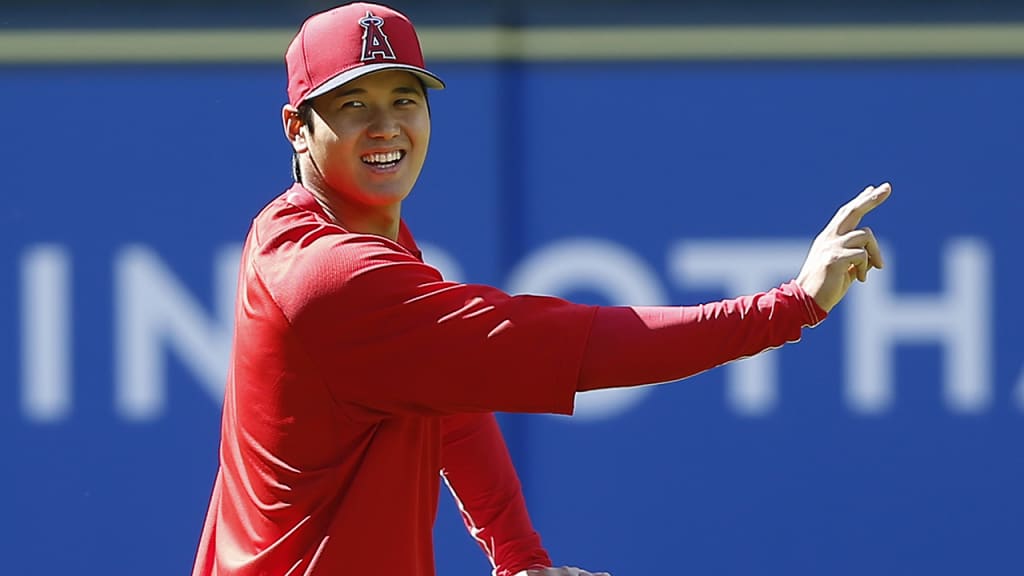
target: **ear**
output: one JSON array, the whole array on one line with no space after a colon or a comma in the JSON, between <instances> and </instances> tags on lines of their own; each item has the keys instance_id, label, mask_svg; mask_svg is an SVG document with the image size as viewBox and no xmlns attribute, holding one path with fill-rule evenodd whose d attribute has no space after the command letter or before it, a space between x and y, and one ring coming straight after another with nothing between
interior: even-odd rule
<instances>
[{"instance_id":1,"label":"ear","mask_svg":"<svg viewBox=\"0 0 1024 576\"><path fill-rule=\"evenodd\" d=\"M286 137L292 145L293 150L297 153L305 153L308 149L308 144L306 140L306 131L302 129L304 125L296 107L289 104L285 104L282 109L282 118L283 126Z\"/></svg>"}]
</instances>

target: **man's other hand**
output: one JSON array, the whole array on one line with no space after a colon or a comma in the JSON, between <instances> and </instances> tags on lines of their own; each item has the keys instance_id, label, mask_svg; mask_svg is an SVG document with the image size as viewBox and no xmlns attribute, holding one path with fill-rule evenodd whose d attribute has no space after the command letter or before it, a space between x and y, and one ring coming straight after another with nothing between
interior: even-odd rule
<instances>
[{"instance_id":1,"label":"man's other hand","mask_svg":"<svg viewBox=\"0 0 1024 576\"><path fill-rule=\"evenodd\" d=\"M574 567L567 567L534 568L519 572L514 576L612 576L606 572L600 572L594 573Z\"/></svg>"}]
</instances>

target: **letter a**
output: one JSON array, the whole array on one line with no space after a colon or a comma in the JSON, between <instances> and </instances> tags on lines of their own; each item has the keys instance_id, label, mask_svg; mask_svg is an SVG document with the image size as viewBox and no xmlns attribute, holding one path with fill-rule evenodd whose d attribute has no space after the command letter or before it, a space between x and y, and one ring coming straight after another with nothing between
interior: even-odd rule
<instances>
[{"instance_id":1,"label":"letter a","mask_svg":"<svg viewBox=\"0 0 1024 576\"><path fill-rule=\"evenodd\" d=\"M361 61L368 61L380 58L387 60L395 60L396 57L388 39L383 30L384 20L368 11L365 16L359 20L359 24L365 29L362 38L362 52Z\"/></svg>"}]
</instances>

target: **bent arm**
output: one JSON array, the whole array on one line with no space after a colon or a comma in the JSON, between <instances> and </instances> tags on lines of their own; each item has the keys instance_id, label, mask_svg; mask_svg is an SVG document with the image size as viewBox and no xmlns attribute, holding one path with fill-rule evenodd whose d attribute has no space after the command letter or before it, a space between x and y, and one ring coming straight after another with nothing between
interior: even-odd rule
<instances>
[{"instance_id":1,"label":"bent arm","mask_svg":"<svg viewBox=\"0 0 1024 576\"><path fill-rule=\"evenodd\" d=\"M442 474L458 506L468 531L483 549L491 562L496 576L506 576L529 568L550 566L551 561L530 521L519 482L500 429L493 413L449 415L443 419Z\"/></svg>"}]
</instances>

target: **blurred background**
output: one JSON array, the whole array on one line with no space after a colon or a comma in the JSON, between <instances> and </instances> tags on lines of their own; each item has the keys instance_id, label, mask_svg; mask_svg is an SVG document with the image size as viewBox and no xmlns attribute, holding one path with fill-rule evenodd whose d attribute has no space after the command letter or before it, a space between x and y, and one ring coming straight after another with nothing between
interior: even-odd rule
<instances>
[{"instance_id":1,"label":"blurred background","mask_svg":"<svg viewBox=\"0 0 1024 576\"><path fill-rule=\"evenodd\" d=\"M1024 363L1021 307L1012 302L1024 278L1019 257L1024 119L1024 4L1008 1L527 1L394 2L419 25L428 65L447 81L449 89L432 95L433 139L426 169L404 212L429 260L450 278L604 304L694 303L766 289L795 275L810 241L837 207L867 185L892 181L894 197L867 220L885 246L887 264L798 344L669 385L579 395L575 417L500 415L537 526L556 563L629 574L1022 574L1024 521ZM0 418L7 510L0 540L6 574L189 574L216 470L220 412L238 253L252 215L290 184L290 149L280 132L285 46L306 16L334 4L310 0L7 1L0 8L0 108L5 112L0 214ZM442 495L436 531L439 575L485 575L491 567L464 530L450 496Z\"/></svg>"}]
</instances>

